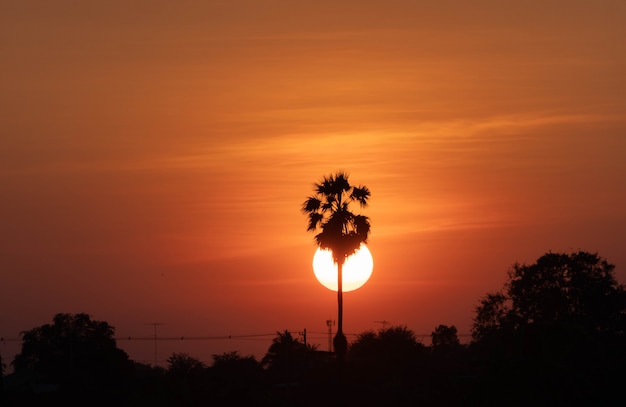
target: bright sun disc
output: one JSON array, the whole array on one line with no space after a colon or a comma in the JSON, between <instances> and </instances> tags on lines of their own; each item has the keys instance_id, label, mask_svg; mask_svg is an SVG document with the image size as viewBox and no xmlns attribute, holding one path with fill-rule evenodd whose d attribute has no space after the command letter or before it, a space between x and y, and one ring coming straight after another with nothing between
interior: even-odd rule
<instances>
[{"instance_id":1,"label":"bright sun disc","mask_svg":"<svg viewBox=\"0 0 626 407\"><path fill-rule=\"evenodd\" d=\"M365 245L361 245L361 247L352 255L347 258L343 267L343 292L353 291L359 288L365 284L371 276L373 269L373 259L371 253ZM322 250L318 248L315 253L313 259L313 269L316 277L320 283L330 290L337 291L337 266L333 260L331 250Z\"/></svg>"}]
</instances>

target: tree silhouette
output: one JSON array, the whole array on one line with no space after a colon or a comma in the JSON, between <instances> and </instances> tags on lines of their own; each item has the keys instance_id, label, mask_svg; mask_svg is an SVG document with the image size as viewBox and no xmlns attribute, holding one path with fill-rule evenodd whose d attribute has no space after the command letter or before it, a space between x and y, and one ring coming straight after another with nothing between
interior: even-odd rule
<instances>
[{"instance_id":1,"label":"tree silhouette","mask_svg":"<svg viewBox=\"0 0 626 407\"><path fill-rule=\"evenodd\" d=\"M381 373L388 374L390 370L401 370L411 366L415 361L425 350L425 346L416 340L414 332L405 326L393 326L393 327L382 329L376 333L373 331L367 331L358 335L356 340L351 345L349 354L350 360L363 363L368 366L373 367Z\"/></svg>"},{"instance_id":2,"label":"tree silhouette","mask_svg":"<svg viewBox=\"0 0 626 407\"><path fill-rule=\"evenodd\" d=\"M316 232L315 241L320 248L331 250L334 262L338 265L338 309L337 332L333 342L338 361L343 362L347 349L347 341L342 329L343 315L343 296L342 277L343 265L347 257L355 253L363 243L366 243L370 232L370 222L368 217L351 212L351 205L357 204L361 207L366 207L371 193L367 187L350 185L347 173L340 171L323 178L321 182L314 184L314 195L306 199L302 206L302 211L308 215L308 224L307 231Z\"/></svg>"},{"instance_id":3,"label":"tree silhouette","mask_svg":"<svg viewBox=\"0 0 626 407\"><path fill-rule=\"evenodd\" d=\"M183 377L195 374L205 369L206 367L203 362L195 358L190 356L186 353L173 353L167 360L168 363L167 374L178 377Z\"/></svg>"},{"instance_id":4,"label":"tree silhouette","mask_svg":"<svg viewBox=\"0 0 626 407\"><path fill-rule=\"evenodd\" d=\"M596 254L581 252L569 254L548 253L539 258L535 264L529 265L514 264L508 275L509 279L502 292L489 294L482 299L477 311L473 326L472 335L476 341L495 331L515 330L531 324L544 325L559 322L573 324L590 333L604 333L625 334L626 310L626 292L624 286L617 283L613 274L614 266Z\"/></svg>"},{"instance_id":5,"label":"tree silhouette","mask_svg":"<svg viewBox=\"0 0 626 407\"><path fill-rule=\"evenodd\" d=\"M214 386L214 399L212 399L210 405L258 405L260 400L261 391L259 390L262 386L265 372L260 364L253 355L243 356L236 351L213 355L213 364L210 369L212 386Z\"/></svg>"},{"instance_id":6,"label":"tree silhouette","mask_svg":"<svg viewBox=\"0 0 626 407\"><path fill-rule=\"evenodd\" d=\"M106 322L92 320L89 315L83 313L77 314L60 313L55 315L52 324L46 324L22 333L22 351L14 358L13 365L16 374L35 378L40 383L58 384L63 392L70 392L75 395L93 392L105 393L120 387L132 374L133 366L126 353L117 347L114 335L114 328Z\"/></svg>"},{"instance_id":7,"label":"tree silhouette","mask_svg":"<svg viewBox=\"0 0 626 407\"><path fill-rule=\"evenodd\" d=\"M461 345L457 334L457 329L454 325L450 326L443 325L439 325L431 334L433 351L437 352L441 352L445 353L454 351L459 349Z\"/></svg>"},{"instance_id":8,"label":"tree silhouette","mask_svg":"<svg viewBox=\"0 0 626 407\"><path fill-rule=\"evenodd\" d=\"M503 394L517 393L520 404L582 404L606 405L626 378L622 367L626 360L626 292L623 285L618 284L613 274L614 266L596 254L580 251L569 254L548 253L540 257L534 264L526 265L514 264L508 274L508 279L501 292L488 294L477 307L472 332L472 351L488 373L488 387L500 389Z\"/></svg>"},{"instance_id":9,"label":"tree silhouette","mask_svg":"<svg viewBox=\"0 0 626 407\"><path fill-rule=\"evenodd\" d=\"M273 339L269 348L261 363L269 372L278 377L283 378L290 378L295 376L305 368L306 359L307 352L312 349L296 338L295 339L287 329L283 332L277 332L277 337Z\"/></svg>"},{"instance_id":10,"label":"tree silhouette","mask_svg":"<svg viewBox=\"0 0 626 407\"><path fill-rule=\"evenodd\" d=\"M200 360L190 356L186 353L174 353L167 359L168 365L166 372L166 378L171 388L172 393L176 399L180 400L185 404L200 404L203 394L207 368Z\"/></svg>"},{"instance_id":11,"label":"tree silhouette","mask_svg":"<svg viewBox=\"0 0 626 407\"><path fill-rule=\"evenodd\" d=\"M357 397L360 402L353 405L422 405L416 401L414 390L424 383L426 378L428 353L426 347L421 343L417 341L413 331L404 326L394 326L374 332L370 330L359 334L348 350L346 367L348 371L346 375L347 383L359 389L356 394L351 394L350 399Z\"/></svg>"}]
</instances>

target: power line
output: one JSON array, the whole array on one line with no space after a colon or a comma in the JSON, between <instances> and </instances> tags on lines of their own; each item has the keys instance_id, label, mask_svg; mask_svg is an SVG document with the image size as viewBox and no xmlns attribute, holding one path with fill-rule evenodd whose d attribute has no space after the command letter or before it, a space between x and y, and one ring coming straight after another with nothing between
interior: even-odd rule
<instances>
[{"instance_id":1,"label":"power line","mask_svg":"<svg viewBox=\"0 0 626 407\"><path fill-rule=\"evenodd\" d=\"M152 323L146 323L146 325L152 325L154 328L154 337L153 335L154 343L154 364L156 367L158 362L157 355L157 326L159 325L163 325L162 323L154 322Z\"/></svg>"},{"instance_id":2,"label":"power line","mask_svg":"<svg viewBox=\"0 0 626 407\"><path fill-rule=\"evenodd\" d=\"M237 340L268 340L263 337L274 337L278 334L274 333L249 334L243 335L228 335L206 336L160 336L156 337L156 341L191 341L214 340L226 340L230 339ZM128 335L126 336L117 336L113 338L117 341L155 341L155 336L136 336ZM324 339L329 332L313 331L307 331L307 338ZM21 342L23 339L19 337L0 337L0 345L5 344L8 342ZM430 337L432 334L421 333L423 334L415 334L415 337ZM345 333L346 336L351 336L355 337L361 335L358 333ZM471 337L471 334L467 333L468 334L457 334L458 337Z\"/></svg>"},{"instance_id":3,"label":"power line","mask_svg":"<svg viewBox=\"0 0 626 407\"><path fill-rule=\"evenodd\" d=\"M142 336L120 336L115 338L116 340L123 341L139 341L146 340L155 341L153 340L162 341L173 341L208 340L219 340L238 339L240 340L253 339L261 337L266 337L270 336L275 337L277 333L265 333L261 334L232 335L206 336L160 336L156 338L154 336L150 337Z\"/></svg>"}]
</instances>

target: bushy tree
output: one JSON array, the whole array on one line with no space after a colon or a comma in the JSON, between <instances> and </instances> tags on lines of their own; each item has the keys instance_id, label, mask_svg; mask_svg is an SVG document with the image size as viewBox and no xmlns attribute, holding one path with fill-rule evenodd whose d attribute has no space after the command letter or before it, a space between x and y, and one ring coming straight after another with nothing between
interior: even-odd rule
<instances>
[{"instance_id":1,"label":"bushy tree","mask_svg":"<svg viewBox=\"0 0 626 407\"><path fill-rule=\"evenodd\" d=\"M90 316L84 313L76 314L59 313L54 316L52 324L45 324L22 333L22 349L13 362L15 374L31 372L40 382L54 383L86 390L90 388L102 388L116 386L132 371L132 363L125 352L117 348L114 336L114 328L104 321L92 320Z\"/></svg>"},{"instance_id":2,"label":"bushy tree","mask_svg":"<svg viewBox=\"0 0 626 407\"><path fill-rule=\"evenodd\" d=\"M212 368L217 369L229 369L234 367L238 365L240 366L247 365L259 365L256 359L253 355L243 356L237 351L232 351L230 352L225 352L221 354L216 354L212 355L213 359L213 363Z\"/></svg>"},{"instance_id":3,"label":"bushy tree","mask_svg":"<svg viewBox=\"0 0 626 407\"><path fill-rule=\"evenodd\" d=\"M190 356L186 353L173 353L167 360L168 365L167 374L174 376L181 377L197 374L206 368L203 362L195 358Z\"/></svg>"},{"instance_id":4,"label":"bushy tree","mask_svg":"<svg viewBox=\"0 0 626 407\"><path fill-rule=\"evenodd\" d=\"M500 292L495 293L489 293L480 301L480 305L477 307L472 330L472 338L476 341L491 337L504 331L508 331L513 326L509 323L510 303L509 297Z\"/></svg>"},{"instance_id":5,"label":"bushy tree","mask_svg":"<svg viewBox=\"0 0 626 407\"><path fill-rule=\"evenodd\" d=\"M356 340L351 343L346 360L347 368L346 380L359 388L358 395L351 396L361 401L354 405L421 405L416 394L420 393L419 387L425 382L426 375L431 373L427 365L428 353L426 347L416 339L414 332L405 326L401 325L381 329L377 331L370 330L357 335Z\"/></svg>"},{"instance_id":6,"label":"bushy tree","mask_svg":"<svg viewBox=\"0 0 626 407\"><path fill-rule=\"evenodd\" d=\"M264 378L265 373L259 362L251 355L243 356L237 351L233 351L212 355L213 361L212 366L208 369L209 375L209 382L207 383L211 396L208 403L197 405L259 405L265 397Z\"/></svg>"},{"instance_id":7,"label":"bushy tree","mask_svg":"<svg viewBox=\"0 0 626 407\"><path fill-rule=\"evenodd\" d=\"M450 326L444 325L440 325L431 333L432 343L432 347L435 352L443 352L445 353L457 350L461 347L459 339L457 333L457 329L454 325Z\"/></svg>"},{"instance_id":8,"label":"bushy tree","mask_svg":"<svg viewBox=\"0 0 626 407\"><path fill-rule=\"evenodd\" d=\"M349 351L349 359L356 362L365 364L373 367L377 366L383 370L394 369L404 369L413 365L418 357L424 352L425 346L416 340L414 332L405 326L396 326L388 328L382 329L376 333L373 331L367 331L358 335L356 340L351 345Z\"/></svg>"},{"instance_id":9,"label":"bushy tree","mask_svg":"<svg viewBox=\"0 0 626 407\"><path fill-rule=\"evenodd\" d=\"M616 397L626 376L622 367L626 360L625 320L626 314L626 292L624 286L615 280L614 266L596 254L581 251L568 254L548 253L542 256L533 265L514 264L508 274L508 280L500 292L489 294L481 300L474 318L472 351L475 358L481 365L481 374L489 378L484 385L493 390L494 397L515 395L508 405L555 405L578 404L608 405L610 399Z\"/></svg>"},{"instance_id":10,"label":"bushy tree","mask_svg":"<svg viewBox=\"0 0 626 407\"><path fill-rule=\"evenodd\" d=\"M277 337L274 338L268 350L261 363L270 373L276 376L284 378L292 377L296 376L303 371L306 366L307 356L307 352L311 349L298 339L293 337L289 330L282 332L277 332Z\"/></svg>"},{"instance_id":11,"label":"bushy tree","mask_svg":"<svg viewBox=\"0 0 626 407\"><path fill-rule=\"evenodd\" d=\"M213 364L211 368L213 375L219 377L221 381L226 381L232 383L248 384L259 380L263 372L262 366L253 355L243 356L237 351L213 355Z\"/></svg>"},{"instance_id":12,"label":"bushy tree","mask_svg":"<svg viewBox=\"0 0 626 407\"><path fill-rule=\"evenodd\" d=\"M488 294L478 306L472 332L474 340L480 340L498 331L511 331L532 325L546 325L558 323L572 325L590 334L603 333L625 335L626 293L623 285L618 283L614 276L614 266L596 254L581 251L569 254L548 253L539 258L535 264L528 265L514 264L508 275L508 280L501 292Z\"/></svg>"},{"instance_id":13,"label":"bushy tree","mask_svg":"<svg viewBox=\"0 0 626 407\"><path fill-rule=\"evenodd\" d=\"M204 387L207 378L206 367L202 362L186 353L174 353L167 359L168 365L166 372L166 377L169 388L174 398L182 402L183 405L191 405L203 403L207 399Z\"/></svg>"}]
</instances>

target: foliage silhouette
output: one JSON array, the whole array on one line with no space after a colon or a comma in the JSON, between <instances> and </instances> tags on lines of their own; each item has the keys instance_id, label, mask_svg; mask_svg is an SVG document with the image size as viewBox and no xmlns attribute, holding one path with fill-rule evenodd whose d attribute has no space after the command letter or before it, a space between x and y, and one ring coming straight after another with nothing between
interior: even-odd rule
<instances>
[{"instance_id":1,"label":"foliage silhouette","mask_svg":"<svg viewBox=\"0 0 626 407\"><path fill-rule=\"evenodd\" d=\"M218 401L230 405L246 405L257 404L263 399L262 390L265 383L264 378L264 371L260 363L252 356L242 356L236 351L213 355L213 364L209 370L211 383L213 387L213 396L211 399L213 402Z\"/></svg>"},{"instance_id":2,"label":"foliage silhouette","mask_svg":"<svg viewBox=\"0 0 626 407\"><path fill-rule=\"evenodd\" d=\"M625 334L626 310L626 292L623 285L618 284L614 276L614 266L596 254L585 252L568 254L548 253L539 258L535 264L529 265L514 264L508 275L509 279L502 292L489 294L482 300L477 310L472 332L474 340L479 340L493 330L515 330L531 324L542 325L559 322L572 324L589 333Z\"/></svg>"},{"instance_id":3,"label":"foliage silhouette","mask_svg":"<svg viewBox=\"0 0 626 407\"><path fill-rule=\"evenodd\" d=\"M220 355L213 355L213 364L211 369L221 377L231 378L239 380L243 379L256 380L262 371L262 367L253 355L243 356L237 351L221 353Z\"/></svg>"},{"instance_id":4,"label":"foliage silhouette","mask_svg":"<svg viewBox=\"0 0 626 407\"><path fill-rule=\"evenodd\" d=\"M457 329L454 325L450 326L443 325L439 325L431 334L432 342L432 348L434 352L448 353L453 352L458 350L461 346L457 333Z\"/></svg>"},{"instance_id":5,"label":"foliage silhouette","mask_svg":"<svg viewBox=\"0 0 626 407\"><path fill-rule=\"evenodd\" d=\"M165 406L237 405L278 406L358 405L362 407L383 405L460 406L518 406L613 405L615 400L623 400L622 388L626 378L626 337L624 326L626 303L623 286L615 281L613 266L595 254L580 252L565 255L548 253L532 265L513 265L502 291L485 295L476 311L472 342L468 345L460 344L455 326L439 325L432 331L432 345L426 346L416 340L415 334L404 325L359 334L350 346L342 366L329 353L307 346L288 331L278 332L261 363L252 356L242 356L236 351L213 356L213 363L210 367L185 353L171 354L168 368L133 363L116 347L112 327L105 322L94 321L86 314L56 314L53 322L22 333L22 351L14 360L14 373L4 376L0 402L2 406L76 405ZM59 383L58 387L43 393L36 384Z\"/></svg>"},{"instance_id":6,"label":"foliage silhouette","mask_svg":"<svg viewBox=\"0 0 626 407\"><path fill-rule=\"evenodd\" d=\"M206 367L203 362L190 356L186 353L173 353L167 360L168 365L167 374L176 377L183 377L193 375L205 369Z\"/></svg>"},{"instance_id":7,"label":"foliage silhouette","mask_svg":"<svg viewBox=\"0 0 626 407\"><path fill-rule=\"evenodd\" d=\"M349 360L362 367L366 370L374 370L380 375L388 375L392 372L397 373L405 372L413 368L416 361L424 358L426 354L426 347L421 343L417 341L413 332L405 326L393 326L393 327L382 329L376 333L373 331L367 331L358 335L356 340L351 344L348 356Z\"/></svg>"},{"instance_id":8,"label":"foliage silhouette","mask_svg":"<svg viewBox=\"0 0 626 407\"><path fill-rule=\"evenodd\" d=\"M272 375L281 380L285 380L292 379L299 376L306 370L307 364L307 355L313 348L301 342L298 338L294 338L287 329L283 332L277 332L277 337L273 339L271 344L266 354L261 363L268 371Z\"/></svg>"},{"instance_id":9,"label":"foliage silhouette","mask_svg":"<svg viewBox=\"0 0 626 407\"><path fill-rule=\"evenodd\" d=\"M204 385L207 380L207 368L204 363L197 359L188 355L187 353L174 353L167 359L168 365L166 372L166 379L170 389L170 394L172 394L172 399L177 400L190 405L203 404L210 399Z\"/></svg>"},{"instance_id":10,"label":"foliage silhouette","mask_svg":"<svg viewBox=\"0 0 626 407\"><path fill-rule=\"evenodd\" d=\"M31 382L50 385L58 385L61 392L76 395L84 395L96 392L107 394L112 389L121 389L132 373L132 363L125 352L117 348L114 336L114 328L105 322L92 320L89 315L83 313L77 314L60 313L55 315L52 324L46 324L22 333L22 349L13 362L14 371L16 375L29 378Z\"/></svg>"},{"instance_id":11,"label":"foliage silhouette","mask_svg":"<svg viewBox=\"0 0 626 407\"><path fill-rule=\"evenodd\" d=\"M371 330L358 334L356 340L351 344L346 360L348 389L352 389L350 399L359 399L359 405L417 405L423 402L427 393L432 391L432 386L428 379L431 369L430 357L428 348L416 339L414 332L403 325L399 325L381 329L376 332Z\"/></svg>"},{"instance_id":12,"label":"foliage silhouette","mask_svg":"<svg viewBox=\"0 0 626 407\"><path fill-rule=\"evenodd\" d=\"M364 186L354 186L349 183L347 172L340 171L323 178L321 182L314 184L314 195L309 197L302 205L302 210L308 217L308 224L307 231L316 232L315 241L321 249L328 249L332 251L333 258L338 267L338 310L337 331L334 341L334 347L338 360L342 363L347 349L347 340L343 331L343 298L342 277L344 260L356 251L362 244L367 242L370 231L370 221L367 216L352 213L351 205L357 204L361 207L366 207L371 194L368 188Z\"/></svg>"},{"instance_id":13,"label":"foliage silhouette","mask_svg":"<svg viewBox=\"0 0 626 407\"><path fill-rule=\"evenodd\" d=\"M569 254L548 253L539 258L535 264L527 265L514 264L502 291L486 295L477 307L472 332L472 351L489 378L502 385L498 389L519 394L521 403L551 403L555 404L587 402L597 404L609 399L617 387L615 380L625 378L618 365L626 363L625 350L626 293L623 285L617 283L613 274L614 266L596 254L581 251ZM514 379L501 384L502 376Z\"/></svg>"}]
</instances>

